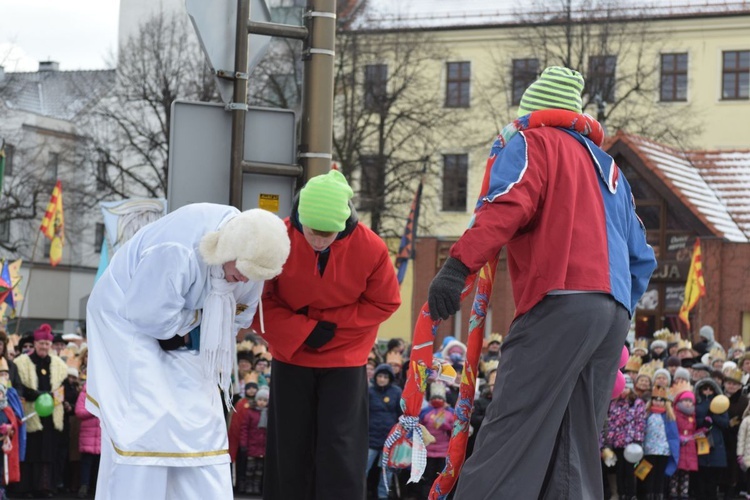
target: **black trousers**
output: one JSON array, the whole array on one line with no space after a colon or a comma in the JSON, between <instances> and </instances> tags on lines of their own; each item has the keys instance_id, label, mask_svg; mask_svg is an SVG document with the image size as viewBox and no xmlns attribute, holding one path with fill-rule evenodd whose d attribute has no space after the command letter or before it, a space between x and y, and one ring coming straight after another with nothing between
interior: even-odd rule
<instances>
[{"instance_id":1,"label":"black trousers","mask_svg":"<svg viewBox=\"0 0 750 500\"><path fill-rule=\"evenodd\" d=\"M364 500L366 492L365 470L368 452L368 393L365 367L327 368L307 368L272 360L272 370L263 495L264 500Z\"/></svg>"}]
</instances>

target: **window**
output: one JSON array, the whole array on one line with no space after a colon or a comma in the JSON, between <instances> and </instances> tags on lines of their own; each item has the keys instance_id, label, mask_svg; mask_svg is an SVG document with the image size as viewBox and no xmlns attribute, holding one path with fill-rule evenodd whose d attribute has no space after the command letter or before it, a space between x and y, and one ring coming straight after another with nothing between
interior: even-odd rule
<instances>
[{"instance_id":1,"label":"window","mask_svg":"<svg viewBox=\"0 0 750 500\"><path fill-rule=\"evenodd\" d=\"M673 54L661 54L661 61L660 101L664 102L687 101L687 85L688 53L675 53Z\"/></svg>"},{"instance_id":2,"label":"window","mask_svg":"<svg viewBox=\"0 0 750 500\"><path fill-rule=\"evenodd\" d=\"M748 99L750 96L749 92L750 88L750 51L723 51L722 90L722 99L732 100L733 99Z\"/></svg>"},{"instance_id":3,"label":"window","mask_svg":"<svg viewBox=\"0 0 750 500\"><path fill-rule=\"evenodd\" d=\"M470 95L470 81L471 75L470 62L449 62L447 65L447 77L446 96L445 107L469 107Z\"/></svg>"},{"instance_id":4,"label":"window","mask_svg":"<svg viewBox=\"0 0 750 500\"><path fill-rule=\"evenodd\" d=\"M468 171L468 155L464 154L443 155L444 165L443 182L442 211L466 211Z\"/></svg>"},{"instance_id":5,"label":"window","mask_svg":"<svg viewBox=\"0 0 750 500\"><path fill-rule=\"evenodd\" d=\"M536 79L538 74L539 64L538 59L514 59L512 62L512 82L513 88L512 105L519 105L524 92Z\"/></svg>"},{"instance_id":6,"label":"window","mask_svg":"<svg viewBox=\"0 0 750 500\"><path fill-rule=\"evenodd\" d=\"M5 163L4 176L9 176L13 175L13 170L14 150L14 146L6 143L4 148L5 152Z\"/></svg>"},{"instance_id":7,"label":"window","mask_svg":"<svg viewBox=\"0 0 750 500\"><path fill-rule=\"evenodd\" d=\"M615 84L616 56L605 55L607 56L591 56L589 60L589 72L587 80L588 94L593 98L600 96L603 101L611 103L615 100Z\"/></svg>"},{"instance_id":8,"label":"window","mask_svg":"<svg viewBox=\"0 0 750 500\"><path fill-rule=\"evenodd\" d=\"M360 179L359 202L359 209L366 211L370 211L376 208L379 198L383 188L384 181L383 177L385 169L377 155L360 156L360 169L361 175Z\"/></svg>"},{"instance_id":9,"label":"window","mask_svg":"<svg viewBox=\"0 0 750 500\"><path fill-rule=\"evenodd\" d=\"M10 241L10 221L2 221L4 222L0 222L0 242L2 242L6 243Z\"/></svg>"},{"instance_id":10,"label":"window","mask_svg":"<svg viewBox=\"0 0 750 500\"><path fill-rule=\"evenodd\" d=\"M376 65L365 65L365 80L364 84L365 100L365 109L369 111L380 111L384 106L387 95L387 87L388 69L386 64L378 64Z\"/></svg>"},{"instance_id":11,"label":"window","mask_svg":"<svg viewBox=\"0 0 750 500\"><path fill-rule=\"evenodd\" d=\"M104 242L105 229L105 225L102 223L96 223L95 234L95 240L94 245L96 253L100 253Z\"/></svg>"},{"instance_id":12,"label":"window","mask_svg":"<svg viewBox=\"0 0 750 500\"><path fill-rule=\"evenodd\" d=\"M107 185L107 165L105 161L98 161L96 169L96 184L97 190L104 190Z\"/></svg>"},{"instance_id":13,"label":"window","mask_svg":"<svg viewBox=\"0 0 750 500\"><path fill-rule=\"evenodd\" d=\"M53 182L57 180L58 176L59 158L59 154L50 152L49 155L49 160L47 168L47 175L48 173L47 179Z\"/></svg>"}]
</instances>

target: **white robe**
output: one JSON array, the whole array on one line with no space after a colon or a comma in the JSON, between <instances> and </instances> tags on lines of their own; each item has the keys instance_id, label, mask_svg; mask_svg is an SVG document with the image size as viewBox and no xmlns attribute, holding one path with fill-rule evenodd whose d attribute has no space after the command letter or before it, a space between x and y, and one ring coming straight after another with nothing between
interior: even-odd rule
<instances>
[{"instance_id":1,"label":"white robe","mask_svg":"<svg viewBox=\"0 0 750 500\"><path fill-rule=\"evenodd\" d=\"M199 466L229 463L227 432L218 388L212 380L203 376L198 352L184 349L164 351L157 341L188 333L200 321L198 313L210 289L209 266L204 263L197 249L203 234L216 230L240 212L232 207L210 204L195 204L186 206L144 227L119 249L92 291L87 308L87 330L89 351L87 409L99 418L114 450L113 461L118 464L165 466ZM237 303L249 306L235 317L235 331L250 326L262 289L263 282L237 283L234 293Z\"/></svg>"}]
</instances>

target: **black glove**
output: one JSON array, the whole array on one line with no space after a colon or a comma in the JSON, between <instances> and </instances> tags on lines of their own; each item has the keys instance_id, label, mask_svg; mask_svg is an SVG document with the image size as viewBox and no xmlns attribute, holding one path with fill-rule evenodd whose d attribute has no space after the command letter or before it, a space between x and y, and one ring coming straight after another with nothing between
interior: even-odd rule
<instances>
[{"instance_id":1,"label":"black glove","mask_svg":"<svg viewBox=\"0 0 750 500\"><path fill-rule=\"evenodd\" d=\"M460 260L449 257L431 283L428 294L428 302L430 314L433 321L440 319L447 319L460 309L460 300L466 277L470 274L469 270Z\"/></svg>"},{"instance_id":2,"label":"black glove","mask_svg":"<svg viewBox=\"0 0 750 500\"><path fill-rule=\"evenodd\" d=\"M315 349L319 349L329 342L334 336L334 332L337 325L336 324L320 320L304 342L309 347Z\"/></svg>"},{"instance_id":3,"label":"black glove","mask_svg":"<svg viewBox=\"0 0 750 500\"><path fill-rule=\"evenodd\" d=\"M158 340L159 344L163 350L168 351L175 350L185 345L185 338L182 336L176 335L170 339L162 340Z\"/></svg>"}]
</instances>

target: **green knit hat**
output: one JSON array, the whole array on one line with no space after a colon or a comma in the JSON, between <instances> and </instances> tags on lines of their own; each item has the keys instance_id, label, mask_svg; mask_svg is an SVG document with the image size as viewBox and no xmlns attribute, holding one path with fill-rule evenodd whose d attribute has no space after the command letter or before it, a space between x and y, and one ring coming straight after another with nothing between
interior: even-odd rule
<instances>
[{"instance_id":1,"label":"green knit hat","mask_svg":"<svg viewBox=\"0 0 750 500\"><path fill-rule=\"evenodd\" d=\"M539 78L529 86L522 96L518 111L518 117L523 116L534 111L549 109L563 109L582 113L582 101L581 97L584 87L584 80L580 72L563 67L552 66L545 69Z\"/></svg>"},{"instance_id":2,"label":"green knit hat","mask_svg":"<svg viewBox=\"0 0 750 500\"><path fill-rule=\"evenodd\" d=\"M342 173L336 170L332 170L326 174L315 176L308 181L301 191L298 211L300 224L315 230L330 232L339 232L345 230L345 224L351 213L349 201L353 196L353 192Z\"/></svg>"}]
</instances>

